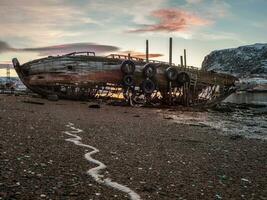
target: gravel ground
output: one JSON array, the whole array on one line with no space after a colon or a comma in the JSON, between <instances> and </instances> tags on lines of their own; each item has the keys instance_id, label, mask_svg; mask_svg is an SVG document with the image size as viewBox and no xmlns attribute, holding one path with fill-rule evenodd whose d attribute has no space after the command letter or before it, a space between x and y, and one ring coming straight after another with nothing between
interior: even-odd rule
<instances>
[{"instance_id":1,"label":"gravel ground","mask_svg":"<svg viewBox=\"0 0 267 200\"><path fill-rule=\"evenodd\" d=\"M218 134L218 130L206 126L179 124L175 123L167 117L168 111L160 113L155 109L109 106L102 103L100 109L87 107L89 103L74 101L63 101L51 102L44 99L32 98L25 96L16 96L0 95L0 199L89 199L96 200L129 199L126 194L95 182L85 171L96 166L88 161L83 156L89 150L64 140L70 137L63 132L69 130L66 126L70 121L75 127L83 130L79 135L84 143L98 148L100 152L92 156L107 165L107 169L100 172L107 178L127 186L139 194L142 199L163 200L190 199L267 199L267 142L262 140L239 138L232 138ZM39 104L25 103L25 101L37 101L45 104Z\"/></svg>"}]
</instances>

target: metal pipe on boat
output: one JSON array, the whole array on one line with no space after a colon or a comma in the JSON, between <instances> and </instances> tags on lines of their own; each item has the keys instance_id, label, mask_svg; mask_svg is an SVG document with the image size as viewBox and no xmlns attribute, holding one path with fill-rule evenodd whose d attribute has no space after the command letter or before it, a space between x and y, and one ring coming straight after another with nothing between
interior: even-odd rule
<instances>
[{"instance_id":1,"label":"metal pipe on boat","mask_svg":"<svg viewBox=\"0 0 267 200\"><path fill-rule=\"evenodd\" d=\"M149 60L149 42L150 41L146 40L146 61L148 64Z\"/></svg>"},{"instance_id":2,"label":"metal pipe on boat","mask_svg":"<svg viewBox=\"0 0 267 200\"><path fill-rule=\"evenodd\" d=\"M182 68L184 67L183 62L183 56L180 56L180 64Z\"/></svg>"},{"instance_id":3,"label":"metal pipe on boat","mask_svg":"<svg viewBox=\"0 0 267 200\"><path fill-rule=\"evenodd\" d=\"M185 69L187 66L187 62L186 53L186 49L184 49L184 65Z\"/></svg>"},{"instance_id":4,"label":"metal pipe on boat","mask_svg":"<svg viewBox=\"0 0 267 200\"><path fill-rule=\"evenodd\" d=\"M169 41L169 64L171 67L172 63L172 39L170 36Z\"/></svg>"}]
</instances>

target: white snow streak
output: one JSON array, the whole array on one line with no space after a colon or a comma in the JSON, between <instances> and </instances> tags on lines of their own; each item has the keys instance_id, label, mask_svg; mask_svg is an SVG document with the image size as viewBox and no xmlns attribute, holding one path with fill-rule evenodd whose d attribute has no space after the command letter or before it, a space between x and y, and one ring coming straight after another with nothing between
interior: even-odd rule
<instances>
[{"instance_id":1,"label":"white snow streak","mask_svg":"<svg viewBox=\"0 0 267 200\"><path fill-rule=\"evenodd\" d=\"M64 131L64 133L72 137L65 140L73 143L76 145L91 149L92 151L88 153L85 154L85 159L92 163L96 164L98 166L96 167L88 170L87 173L88 174L97 182L113 188L120 191L125 193L128 194L131 200L141 200L141 197L135 192L126 186L123 185L116 182L110 181L112 180L108 178L104 178L100 173L100 171L106 168L107 168L105 164L93 158L92 159L92 155L98 153L99 151L98 149L92 146L84 144L81 142L82 138L77 135L75 135L79 133L84 131L83 130L76 128L75 128L73 123L69 123L68 125L65 125L72 130L68 131Z\"/></svg>"}]
</instances>

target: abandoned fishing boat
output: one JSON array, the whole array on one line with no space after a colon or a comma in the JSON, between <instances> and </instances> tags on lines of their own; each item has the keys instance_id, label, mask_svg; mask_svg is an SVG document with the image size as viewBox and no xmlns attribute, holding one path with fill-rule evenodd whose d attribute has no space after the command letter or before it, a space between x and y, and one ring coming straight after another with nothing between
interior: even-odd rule
<instances>
[{"instance_id":1,"label":"abandoned fishing boat","mask_svg":"<svg viewBox=\"0 0 267 200\"><path fill-rule=\"evenodd\" d=\"M169 63L164 62L149 60L148 47L148 40L146 43L146 59L122 55L112 54L106 57L100 56L96 56L94 52L75 52L59 56L51 56L31 61L21 65L15 57L12 61L15 69L20 79L30 90L43 96L55 95L60 98L75 99L104 98L104 97L125 99L131 104L153 104L184 105L188 106L200 104L213 104L221 101L228 96L235 90L234 84L237 79L233 76L205 71L192 67L186 66L186 51L183 58L181 55L181 65L174 65L172 62L172 40L170 37L170 42Z\"/></svg>"}]
</instances>

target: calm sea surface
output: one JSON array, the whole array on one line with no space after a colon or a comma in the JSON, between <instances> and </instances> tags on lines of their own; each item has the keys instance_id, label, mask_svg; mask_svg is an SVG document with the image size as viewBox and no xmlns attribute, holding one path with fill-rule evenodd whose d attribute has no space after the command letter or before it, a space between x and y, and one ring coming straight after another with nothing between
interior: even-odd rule
<instances>
[{"instance_id":1,"label":"calm sea surface","mask_svg":"<svg viewBox=\"0 0 267 200\"><path fill-rule=\"evenodd\" d=\"M243 92L245 93L235 93L229 96L224 102L236 103L238 104L242 103L253 104L260 104L267 105L267 93L249 93Z\"/></svg>"}]
</instances>

